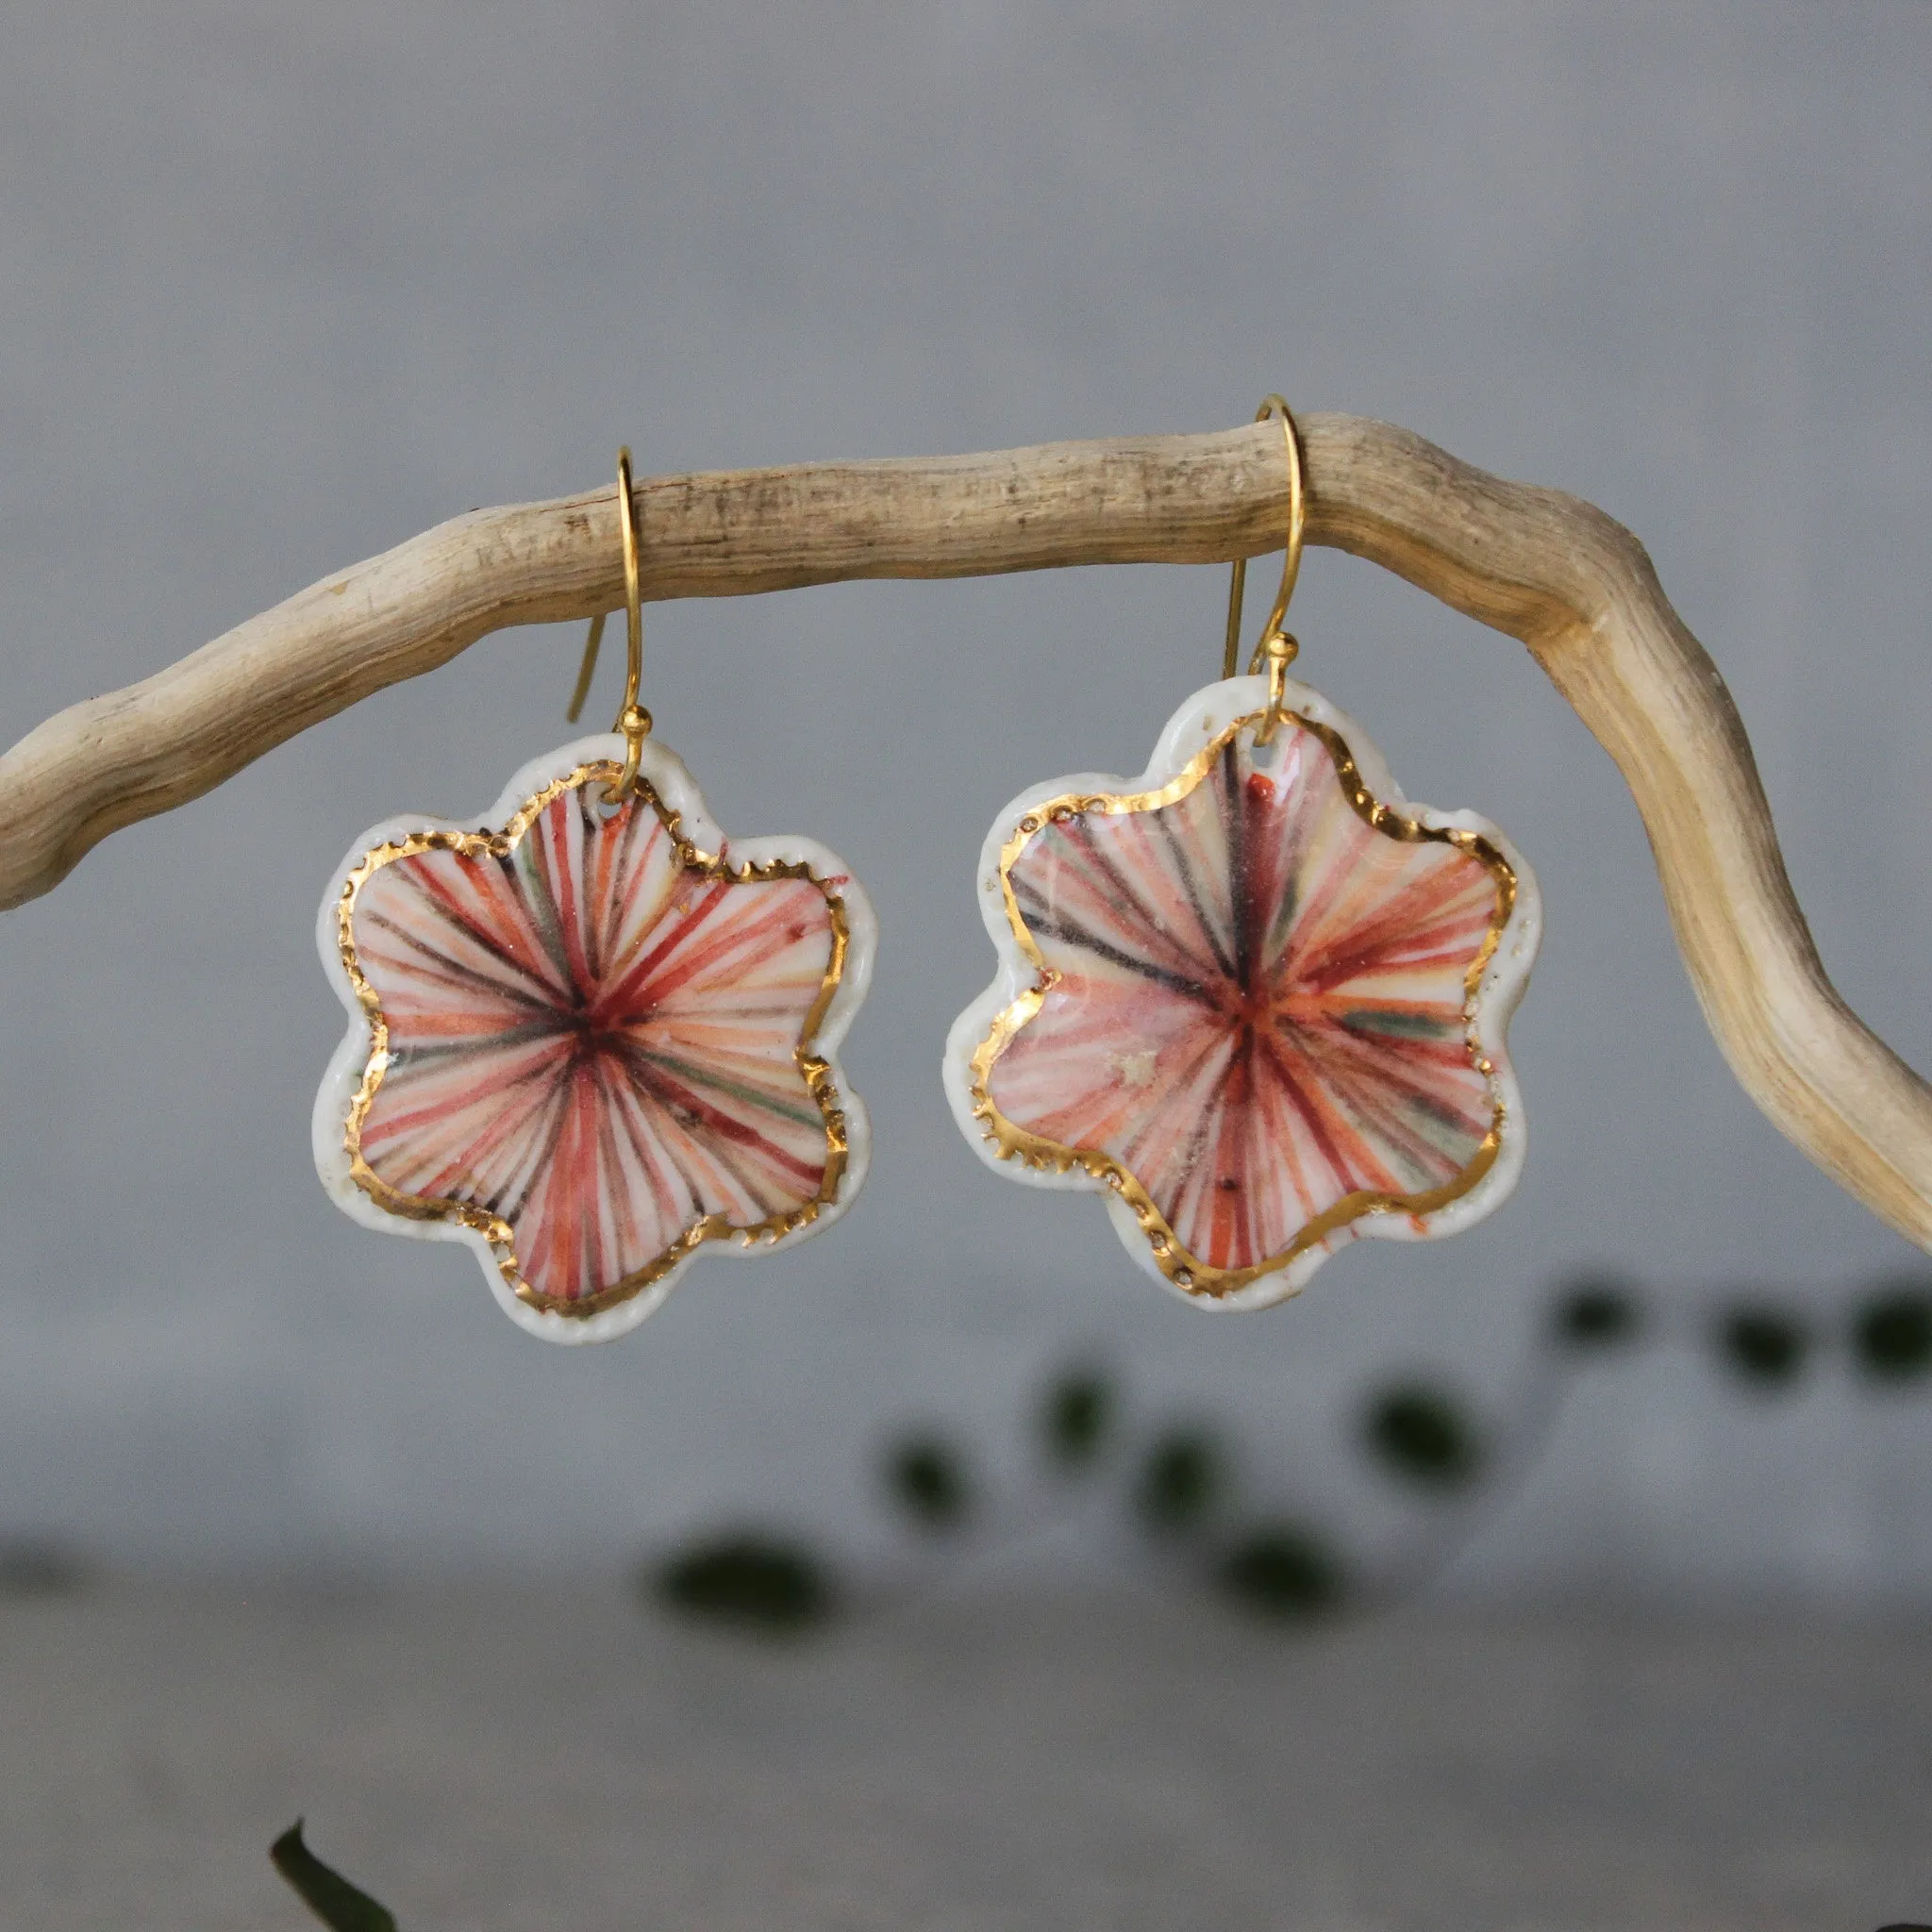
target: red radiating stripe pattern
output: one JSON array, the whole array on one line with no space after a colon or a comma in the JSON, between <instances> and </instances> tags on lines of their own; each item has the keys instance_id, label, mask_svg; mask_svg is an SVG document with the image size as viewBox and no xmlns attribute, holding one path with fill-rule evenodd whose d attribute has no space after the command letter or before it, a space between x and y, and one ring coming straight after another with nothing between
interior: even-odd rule
<instances>
[{"instance_id":1,"label":"red radiating stripe pattern","mask_svg":"<svg viewBox=\"0 0 1932 1932\"><path fill-rule=\"evenodd\" d=\"M398 1195L484 1209L513 1229L515 1269L536 1295L561 1306L601 1294L652 1265L707 1216L747 1229L814 1201L830 1157L826 1121L800 1066L801 1039L833 958L835 931L824 891L812 878L736 879L686 864L649 800L633 798L606 822L584 786L561 791L503 857L437 850L394 859L361 884L350 925L358 966L379 1001L391 1057L361 1124L360 1154L372 1174Z\"/></svg>"},{"instance_id":2,"label":"red radiating stripe pattern","mask_svg":"<svg viewBox=\"0 0 1932 1932\"><path fill-rule=\"evenodd\" d=\"M1008 874L1015 906L1049 970L1043 1003L991 1067L986 1091L1008 1122L1052 1142L1109 1157L1139 1181L1191 1255L1221 1270L1256 1267L1288 1251L1307 1225L1352 1193L1415 1195L1448 1185L1471 1165L1495 1124L1495 1098L1467 1034L1467 978L1499 916L1499 887L1482 859L1445 841L1400 840L1367 824L1345 794L1330 750L1315 733L1287 721L1277 730L1268 769L1257 769L1251 733L1239 733L1195 788L1174 803L1136 811L1058 814L1024 847Z\"/></svg>"}]
</instances>

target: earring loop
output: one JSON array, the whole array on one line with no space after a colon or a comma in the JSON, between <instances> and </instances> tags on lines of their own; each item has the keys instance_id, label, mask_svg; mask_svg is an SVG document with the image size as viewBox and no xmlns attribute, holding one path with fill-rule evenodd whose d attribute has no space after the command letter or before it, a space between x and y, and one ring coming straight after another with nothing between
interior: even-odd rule
<instances>
[{"instance_id":1,"label":"earring loop","mask_svg":"<svg viewBox=\"0 0 1932 1932\"><path fill-rule=\"evenodd\" d=\"M1252 674L1266 657L1273 668L1282 643L1288 647L1278 668L1284 671L1299 647L1281 628L1296 583L1303 546L1306 515L1304 477L1297 427L1286 401L1278 394L1268 395L1253 419L1257 424L1276 416L1282 425L1289 469L1289 523L1282 575L1274 603L1249 667ZM1224 653L1223 678L1237 675L1239 638L1245 587L1246 558L1237 558L1233 564ZM1270 736L1278 713L1272 702L1266 728ZM1279 682L1274 669L1271 668L1271 682Z\"/></svg>"},{"instance_id":2,"label":"earring loop","mask_svg":"<svg viewBox=\"0 0 1932 1932\"><path fill-rule=\"evenodd\" d=\"M635 791L643 742L654 725L651 714L640 705L642 652L640 546L636 517L629 446L620 448L617 471L617 491L625 583L627 662L624 699L612 729L626 740L626 758L621 775L606 793L611 805L620 804ZM607 617L601 611L591 621L567 720L575 724L579 717L594 675Z\"/></svg>"},{"instance_id":3,"label":"earring loop","mask_svg":"<svg viewBox=\"0 0 1932 1932\"><path fill-rule=\"evenodd\" d=\"M1291 636L1278 630L1270 634L1257 648L1250 666L1251 674L1265 660L1269 680L1269 694L1263 718L1254 734L1256 743L1263 747L1270 743L1285 713L1286 671L1299 648Z\"/></svg>"}]
</instances>

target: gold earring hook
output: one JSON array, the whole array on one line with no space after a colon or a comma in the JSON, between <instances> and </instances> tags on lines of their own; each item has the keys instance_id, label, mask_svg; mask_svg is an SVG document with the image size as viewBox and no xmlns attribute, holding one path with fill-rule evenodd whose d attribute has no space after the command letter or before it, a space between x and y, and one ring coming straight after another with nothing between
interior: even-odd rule
<instances>
[{"instance_id":1,"label":"gold earring hook","mask_svg":"<svg viewBox=\"0 0 1932 1932\"><path fill-rule=\"evenodd\" d=\"M1249 664L1251 675L1266 662L1270 679L1269 704L1255 741L1265 745L1271 741L1281 717L1287 668L1298 653L1298 643L1282 626L1295 587L1303 547L1306 515L1304 477L1297 427L1288 405L1279 394L1271 394L1263 401L1254 420L1257 424L1277 416L1282 425L1289 469L1289 522L1282 576L1274 605ZM1233 563L1222 675L1230 679L1238 674L1240 630L1245 589L1246 558L1239 558Z\"/></svg>"},{"instance_id":2,"label":"gold earring hook","mask_svg":"<svg viewBox=\"0 0 1932 1932\"><path fill-rule=\"evenodd\" d=\"M625 696L612 729L626 739L626 760L618 781L606 791L611 804L622 803L635 789L643 742L654 724L650 713L640 705L642 650L640 550L628 445L618 455L617 490L625 571L627 626L627 662ZM579 717L595 673L607 615L600 611L591 621L567 720L575 724Z\"/></svg>"}]
</instances>

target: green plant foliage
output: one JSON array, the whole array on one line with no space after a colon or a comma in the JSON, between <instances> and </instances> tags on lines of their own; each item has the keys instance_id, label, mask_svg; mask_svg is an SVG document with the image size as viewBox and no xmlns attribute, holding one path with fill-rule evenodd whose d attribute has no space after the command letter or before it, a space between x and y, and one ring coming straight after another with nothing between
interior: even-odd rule
<instances>
[{"instance_id":1,"label":"green plant foliage","mask_svg":"<svg viewBox=\"0 0 1932 1932\"><path fill-rule=\"evenodd\" d=\"M1236 1543L1219 1566L1218 1579L1226 1592L1256 1613L1282 1622L1308 1621L1337 1608L1344 1595L1344 1579L1341 1566L1324 1541L1303 1527L1285 1525L1254 1531Z\"/></svg>"},{"instance_id":2,"label":"green plant foliage","mask_svg":"<svg viewBox=\"0 0 1932 1932\"><path fill-rule=\"evenodd\" d=\"M1745 1306L1733 1308L1721 1321L1718 1331L1719 1348L1728 1367L1740 1379L1765 1390L1793 1385L1803 1372L1809 1340L1799 1321L1780 1310L1761 1306Z\"/></svg>"},{"instance_id":3,"label":"green plant foliage","mask_svg":"<svg viewBox=\"0 0 1932 1932\"><path fill-rule=\"evenodd\" d=\"M323 1862L307 1846L303 1838L303 1821L299 1819L271 1844L269 1857L276 1871L322 1923L336 1932L396 1932L396 1922L391 1912Z\"/></svg>"},{"instance_id":4,"label":"green plant foliage","mask_svg":"<svg viewBox=\"0 0 1932 1932\"><path fill-rule=\"evenodd\" d=\"M1112 1391L1105 1380L1091 1372L1076 1371L1064 1374L1050 1387L1043 1405L1041 1422L1045 1448L1050 1459L1064 1471L1073 1472L1091 1466L1102 1451L1113 1419L1115 1404Z\"/></svg>"},{"instance_id":5,"label":"green plant foliage","mask_svg":"<svg viewBox=\"0 0 1932 1932\"><path fill-rule=\"evenodd\" d=\"M1554 1311L1553 1333L1559 1345L1578 1353L1613 1348L1633 1343L1642 1331L1641 1305L1633 1291L1620 1281L1608 1278L1594 1278L1575 1283L1558 1301Z\"/></svg>"},{"instance_id":6,"label":"green plant foliage","mask_svg":"<svg viewBox=\"0 0 1932 1932\"><path fill-rule=\"evenodd\" d=\"M1212 1438L1201 1429L1174 1430L1157 1441L1147 1455L1137 1487L1135 1500L1139 1515L1146 1527L1160 1534L1176 1534L1200 1528L1213 1511L1224 1489L1224 1466L1222 1453Z\"/></svg>"},{"instance_id":7,"label":"green plant foliage","mask_svg":"<svg viewBox=\"0 0 1932 1932\"><path fill-rule=\"evenodd\" d=\"M898 1507L922 1529L940 1534L961 1528L973 1512L973 1494L962 1459L941 1438L922 1435L903 1441L887 1455L885 1473L888 1491Z\"/></svg>"},{"instance_id":8,"label":"green plant foliage","mask_svg":"<svg viewBox=\"0 0 1932 1932\"><path fill-rule=\"evenodd\" d=\"M1932 1294L1918 1286L1900 1286L1876 1293L1858 1309L1853 1324L1853 1338L1855 1356L1866 1375L1874 1381L1898 1383L1918 1379L1932 1370Z\"/></svg>"},{"instance_id":9,"label":"green plant foliage","mask_svg":"<svg viewBox=\"0 0 1932 1932\"><path fill-rule=\"evenodd\" d=\"M833 1609L833 1594L819 1562L797 1547L745 1533L707 1541L666 1561L645 1579L656 1598L679 1615L737 1627L752 1633L780 1637L799 1634L826 1621Z\"/></svg>"},{"instance_id":10,"label":"green plant foliage","mask_svg":"<svg viewBox=\"0 0 1932 1932\"><path fill-rule=\"evenodd\" d=\"M1396 1386L1371 1399L1365 1418L1364 1438L1371 1451L1391 1473L1424 1489L1443 1492L1465 1486L1480 1473L1484 1454L1477 1431L1456 1398L1441 1390L1418 1384Z\"/></svg>"}]
</instances>

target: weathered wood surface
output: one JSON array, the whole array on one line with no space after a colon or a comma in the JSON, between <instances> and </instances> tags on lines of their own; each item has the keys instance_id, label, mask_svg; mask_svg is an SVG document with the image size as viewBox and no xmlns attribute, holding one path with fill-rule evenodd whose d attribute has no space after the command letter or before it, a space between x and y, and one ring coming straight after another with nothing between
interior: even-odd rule
<instances>
[{"instance_id":1,"label":"weathered wood surface","mask_svg":"<svg viewBox=\"0 0 1932 1932\"><path fill-rule=\"evenodd\" d=\"M1301 417L1308 491L1307 541L1362 556L1525 644L1624 774L1647 827L1676 936L1707 1019L1736 1074L1768 1117L1819 1165L1903 1235L1932 1248L1932 1091L1856 1018L1829 984L1790 886L1744 729L1715 665L1671 608L1641 545L1618 524L1576 498L1486 475L1399 427L1344 415ZM140 684L71 707L0 757L0 907L45 893L108 833L200 796L285 739L390 684L431 671L502 625L586 617L623 602L616 506L608 486L557 502L473 511L317 584ZM1278 547L1288 491L1278 426L1263 424L1205 435L1118 439L941 458L838 462L645 479L637 487L645 597L732 595L860 577L945 577L1105 562L1211 562Z\"/></svg>"}]
</instances>

